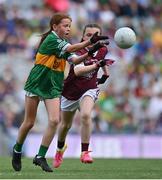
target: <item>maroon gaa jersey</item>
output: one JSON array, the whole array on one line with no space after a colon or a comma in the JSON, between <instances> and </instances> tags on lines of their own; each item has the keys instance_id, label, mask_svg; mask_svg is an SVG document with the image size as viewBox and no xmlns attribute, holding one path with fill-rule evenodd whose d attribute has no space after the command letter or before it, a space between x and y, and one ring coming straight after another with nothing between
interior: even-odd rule
<instances>
[{"instance_id":1,"label":"maroon gaa jersey","mask_svg":"<svg viewBox=\"0 0 162 180\"><path fill-rule=\"evenodd\" d=\"M76 76L74 72L74 65L72 65L71 64L70 69L68 76L64 81L64 85L62 95L69 100L78 100L86 91L90 89L94 89L97 88L97 73L99 69L99 68L95 70L90 72L91 73L87 73L84 75L80 76ZM100 48L94 57L92 58L87 59L84 63L85 66L93 64L95 59L99 60L104 59L107 53L108 52L107 47L102 47L104 48ZM78 54L79 56L84 54L88 51L85 48L77 52L77 56Z\"/></svg>"}]
</instances>

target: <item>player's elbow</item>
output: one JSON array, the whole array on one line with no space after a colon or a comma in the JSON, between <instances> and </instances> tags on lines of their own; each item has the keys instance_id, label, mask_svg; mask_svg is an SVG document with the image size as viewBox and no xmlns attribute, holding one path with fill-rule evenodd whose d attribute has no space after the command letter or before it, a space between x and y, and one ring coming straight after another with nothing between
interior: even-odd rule
<instances>
[{"instance_id":1,"label":"player's elbow","mask_svg":"<svg viewBox=\"0 0 162 180\"><path fill-rule=\"evenodd\" d=\"M74 70L75 75L77 76L81 76L83 74L79 71L76 71Z\"/></svg>"},{"instance_id":2,"label":"player's elbow","mask_svg":"<svg viewBox=\"0 0 162 180\"><path fill-rule=\"evenodd\" d=\"M79 68L74 68L74 72L76 76L80 76L84 74L83 73L81 69Z\"/></svg>"}]
</instances>

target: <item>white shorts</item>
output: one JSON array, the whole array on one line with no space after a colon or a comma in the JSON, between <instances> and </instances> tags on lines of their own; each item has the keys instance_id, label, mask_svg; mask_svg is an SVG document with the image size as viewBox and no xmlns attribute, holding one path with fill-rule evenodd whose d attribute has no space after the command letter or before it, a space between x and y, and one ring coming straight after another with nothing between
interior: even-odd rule
<instances>
[{"instance_id":1,"label":"white shorts","mask_svg":"<svg viewBox=\"0 0 162 180\"><path fill-rule=\"evenodd\" d=\"M25 95L29 97L39 97L39 98L41 101L44 100L43 98L37 95L30 92L26 91Z\"/></svg>"},{"instance_id":2,"label":"white shorts","mask_svg":"<svg viewBox=\"0 0 162 180\"><path fill-rule=\"evenodd\" d=\"M25 95L29 97L30 97L39 96L30 92L29 93L27 90Z\"/></svg>"},{"instance_id":3,"label":"white shorts","mask_svg":"<svg viewBox=\"0 0 162 180\"><path fill-rule=\"evenodd\" d=\"M61 98L61 110L64 111L74 111L78 109L80 109L80 103L82 99L86 96L89 96L93 99L94 103L97 99L99 94L99 88L95 88L97 89L91 89L87 91L77 100L69 100L63 96Z\"/></svg>"}]
</instances>

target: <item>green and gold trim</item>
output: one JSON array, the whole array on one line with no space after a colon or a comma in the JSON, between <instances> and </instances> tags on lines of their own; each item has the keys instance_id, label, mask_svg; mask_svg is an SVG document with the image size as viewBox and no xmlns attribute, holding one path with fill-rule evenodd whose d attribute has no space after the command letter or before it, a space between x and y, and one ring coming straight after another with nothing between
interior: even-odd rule
<instances>
[{"instance_id":1,"label":"green and gold trim","mask_svg":"<svg viewBox=\"0 0 162 180\"><path fill-rule=\"evenodd\" d=\"M43 65L55 71L57 71L64 72L66 64L66 60L62 58L58 58L54 55L46 55L39 53L37 53L36 58L35 64L37 65L38 64Z\"/></svg>"}]
</instances>

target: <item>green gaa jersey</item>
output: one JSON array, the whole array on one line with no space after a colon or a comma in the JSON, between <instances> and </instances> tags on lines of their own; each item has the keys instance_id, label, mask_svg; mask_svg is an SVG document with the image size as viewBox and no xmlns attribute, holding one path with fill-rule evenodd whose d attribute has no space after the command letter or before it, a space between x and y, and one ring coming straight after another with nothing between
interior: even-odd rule
<instances>
[{"instance_id":1,"label":"green gaa jersey","mask_svg":"<svg viewBox=\"0 0 162 180\"><path fill-rule=\"evenodd\" d=\"M70 45L66 40L62 39L61 40L53 30L46 38L40 46L36 55L36 58L34 66L31 71L25 85L24 90L25 90L32 93L37 95L45 99L50 99L58 97L60 97L62 92L63 85L64 73L66 62L66 60L71 60L69 59L76 55L74 54L66 52L65 53L65 49Z\"/></svg>"}]
</instances>

